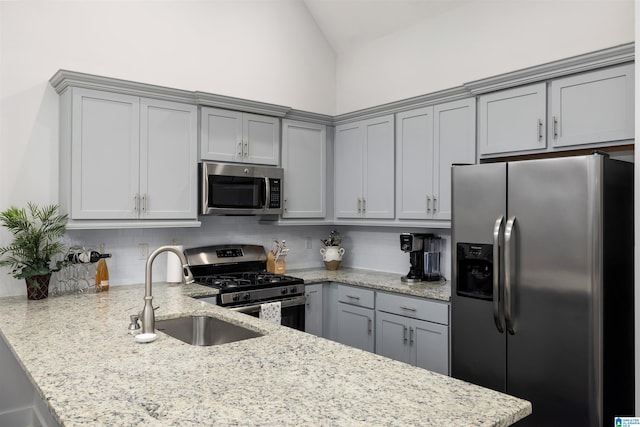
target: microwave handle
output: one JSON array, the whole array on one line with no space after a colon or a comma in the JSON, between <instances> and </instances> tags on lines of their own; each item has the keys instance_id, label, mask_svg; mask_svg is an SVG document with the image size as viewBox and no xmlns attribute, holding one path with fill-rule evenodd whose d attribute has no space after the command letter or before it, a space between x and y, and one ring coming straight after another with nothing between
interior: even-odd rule
<instances>
[{"instance_id":1,"label":"microwave handle","mask_svg":"<svg viewBox=\"0 0 640 427\"><path fill-rule=\"evenodd\" d=\"M201 214L204 215L208 214L209 198L209 182L208 178L209 174L207 168L205 164L201 164L202 171L201 172Z\"/></svg>"},{"instance_id":2,"label":"microwave handle","mask_svg":"<svg viewBox=\"0 0 640 427\"><path fill-rule=\"evenodd\" d=\"M271 192L270 183L270 179L267 177L265 177L265 186L264 203L263 208L267 210L270 205Z\"/></svg>"}]
</instances>

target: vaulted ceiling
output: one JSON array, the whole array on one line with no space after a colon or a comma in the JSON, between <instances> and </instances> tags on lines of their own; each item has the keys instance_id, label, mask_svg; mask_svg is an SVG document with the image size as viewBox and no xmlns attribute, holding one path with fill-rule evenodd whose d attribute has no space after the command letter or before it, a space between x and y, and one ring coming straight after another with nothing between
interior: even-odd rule
<instances>
[{"instance_id":1,"label":"vaulted ceiling","mask_svg":"<svg viewBox=\"0 0 640 427\"><path fill-rule=\"evenodd\" d=\"M420 22L434 18L450 10L477 0L303 0L317 24L336 53L341 53L353 48Z\"/></svg>"}]
</instances>

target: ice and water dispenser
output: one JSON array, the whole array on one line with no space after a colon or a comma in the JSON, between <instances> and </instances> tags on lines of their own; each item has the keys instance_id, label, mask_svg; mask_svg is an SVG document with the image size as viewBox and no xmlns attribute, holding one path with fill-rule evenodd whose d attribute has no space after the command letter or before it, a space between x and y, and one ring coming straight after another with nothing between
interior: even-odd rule
<instances>
[{"instance_id":1,"label":"ice and water dispenser","mask_svg":"<svg viewBox=\"0 0 640 427\"><path fill-rule=\"evenodd\" d=\"M457 285L456 289L457 295L489 300L493 299L493 244L457 243L456 251L457 257L456 267L457 279Z\"/></svg>"}]
</instances>

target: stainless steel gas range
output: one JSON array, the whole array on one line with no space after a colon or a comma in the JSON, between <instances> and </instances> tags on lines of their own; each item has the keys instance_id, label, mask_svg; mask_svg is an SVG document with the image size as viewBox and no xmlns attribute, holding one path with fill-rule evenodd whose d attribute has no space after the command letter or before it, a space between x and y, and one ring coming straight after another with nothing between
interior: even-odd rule
<instances>
[{"instance_id":1,"label":"stainless steel gas range","mask_svg":"<svg viewBox=\"0 0 640 427\"><path fill-rule=\"evenodd\" d=\"M266 273L267 256L263 246L253 245L216 245L186 249L184 252L196 283L218 289L219 293L213 301L210 297L207 301L237 311L258 317L263 303L279 301L281 306L282 325L305 331L305 307L306 299L303 279L284 275Z\"/></svg>"}]
</instances>

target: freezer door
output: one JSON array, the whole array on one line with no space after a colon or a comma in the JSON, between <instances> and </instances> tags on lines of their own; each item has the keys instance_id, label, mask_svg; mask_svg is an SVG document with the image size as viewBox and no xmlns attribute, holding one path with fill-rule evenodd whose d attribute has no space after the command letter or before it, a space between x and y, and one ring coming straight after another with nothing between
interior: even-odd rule
<instances>
[{"instance_id":1,"label":"freezer door","mask_svg":"<svg viewBox=\"0 0 640 427\"><path fill-rule=\"evenodd\" d=\"M602 159L600 155L526 161L510 163L508 167L508 218L515 217L510 252L513 256L505 261L511 271L513 284L511 300L514 335L509 332L507 342L507 393L533 402L533 414L524 420L522 425L599 426L596 415L599 405L593 399L597 393L599 372L598 363L600 300L599 271L601 198L600 183Z\"/></svg>"},{"instance_id":2,"label":"freezer door","mask_svg":"<svg viewBox=\"0 0 640 427\"><path fill-rule=\"evenodd\" d=\"M500 298L500 291L490 299L470 296L469 288L457 286L464 275L469 276L481 274L476 271L468 271L469 267L457 254L458 243L467 244L462 252L467 254L475 250L479 259L487 245L494 245L493 235L496 219L506 215L506 165L501 163L467 166L453 166L452 171L452 198L453 202L452 221L452 295L451 328L452 376L457 378L500 391L506 391L506 334L498 331L494 319L494 298ZM495 266L500 270L500 263Z\"/></svg>"}]
</instances>

